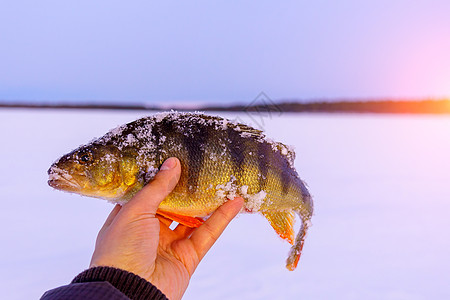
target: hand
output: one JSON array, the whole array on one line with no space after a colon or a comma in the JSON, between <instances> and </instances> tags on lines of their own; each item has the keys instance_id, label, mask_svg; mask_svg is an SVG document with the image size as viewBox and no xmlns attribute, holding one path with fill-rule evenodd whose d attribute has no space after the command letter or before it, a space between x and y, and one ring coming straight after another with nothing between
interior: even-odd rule
<instances>
[{"instance_id":1,"label":"hand","mask_svg":"<svg viewBox=\"0 0 450 300\"><path fill-rule=\"evenodd\" d=\"M180 162L175 158L169 158L163 165L153 181L148 184L127 203L122 207L116 204L99 233L90 267L101 266L109 266L119 268L136 274L144 278L160 289L169 299L180 299L187 288L190 278L201 260L219 237L229 223L239 212L242 207L244 200L239 197L222 205L212 214L204 224L197 228L189 228L180 224L173 231L168 227L172 221L155 216L157 209L161 201L171 192L178 182L181 171Z\"/></svg>"}]
</instances>

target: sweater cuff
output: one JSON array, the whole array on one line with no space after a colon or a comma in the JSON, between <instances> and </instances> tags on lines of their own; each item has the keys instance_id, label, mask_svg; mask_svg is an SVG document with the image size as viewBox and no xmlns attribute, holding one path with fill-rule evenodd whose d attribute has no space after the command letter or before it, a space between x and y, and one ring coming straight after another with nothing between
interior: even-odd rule
<instances>
[{"instance_id":1,"label":"sweater cuff","mask_svg":"<svg viewBox=\"0 0 450 300\"><path fill-rule=\"evenodd\" d=\"M124 294L131 299L144 299L167 300L169 299L155 286L143 278L135 274L121 269L110 267L94 267L86 270L73 279L72 283L97 282L102 281L106 281L108 282Z\"/></svg>"}]
</instances>

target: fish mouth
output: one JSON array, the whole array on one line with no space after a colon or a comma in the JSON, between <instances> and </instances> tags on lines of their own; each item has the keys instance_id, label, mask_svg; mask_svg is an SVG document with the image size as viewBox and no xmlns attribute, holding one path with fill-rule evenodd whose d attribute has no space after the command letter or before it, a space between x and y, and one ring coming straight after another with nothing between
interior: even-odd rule
<instances>
[{"instance_id":1,"label":"fish mouth","mask_svg":"<svg viewBox=\"0 0 450 300\"><path fill-rule=\"evenodd\" d=\"M48 185L55 189L62 190L71 191L75 191L80 190L81 186L72 175L70 175L68 171L59 168L55 166L51 166L48 171L49 178L48 181Z\"/></svg>"}]
</instances>

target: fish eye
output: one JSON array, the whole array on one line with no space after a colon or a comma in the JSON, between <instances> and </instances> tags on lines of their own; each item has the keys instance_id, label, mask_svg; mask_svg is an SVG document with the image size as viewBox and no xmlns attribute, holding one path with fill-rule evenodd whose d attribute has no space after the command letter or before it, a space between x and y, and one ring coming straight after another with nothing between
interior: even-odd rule
<instances>
[{"instance_id":1,"label":"fish eye","mask_svg":"<svg viewBox=\"0 0 450 300\"><path fill-rule=\"evenodd\" d=\"M92 153L89 151L86 151L78 153L79 162L83 164L87 163L92 161L93 157Z\"/></svg>"}]
</instances>

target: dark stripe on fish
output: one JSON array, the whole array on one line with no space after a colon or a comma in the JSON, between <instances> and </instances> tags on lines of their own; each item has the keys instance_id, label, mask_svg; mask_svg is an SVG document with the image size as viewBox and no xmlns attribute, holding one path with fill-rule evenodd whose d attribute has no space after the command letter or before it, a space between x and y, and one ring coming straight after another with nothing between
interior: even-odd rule
<instances>
[{"instance_id":1,"label":"dark stripe on fish","mask_svg":"<svg viewBox=\"0 0 450 300\"><path fill-rule=\"evenodd\" d=\"M270 166L268 164L272 149L270 145L268 143L264 142L260 143L258 141L257 146L257 153L258 157L257 158L260 174L259 180L259 184L260 190L264 190L267 182L267 178Z\"/></svg>"},{"instance_id":2,"label":"dark stripe on fish","mask_svg":"<svg viewBox=\"0 0 450 300\"><path fill-rule=\"evenodd\" d=\"M289 166L284 166L280 175L281 179L282 189L282 195L285 196L289 191L290 181L292 176L288 170L286 168ZM287 165L287 162L286 163Z\"/></svg>"},{"instance_id":3,"label":"dark stripe on fish","mask_svg":"<svg viewBox=\"0 0 450 300\"><path fill-rule=\"evenodd\" d=\"M302 199L303 203L306 203L308 206L312 204L312 201L311 196L305 184L300 178L296 177L296 181L297 180L300 182L296 185L300 186ZM311 211L312 213L312 208Z\"/></svg>"},{"instance_id":4,"label":"dark stripe on fish","mask_svg":"<svg viewBox=\"0 0 450 300\"><path fill-rule=\"evenodd\" d=\"M187 178L188 190L190 192L195 192L197 188L204 163L205 152L209 135L208 127L200 124L191 124L190 131L187 135L185 134L182 135L183 143L187 152L187 159L188 163L187 174L188 180ZM182 132L186 132L183 129Z\"/></svg>"},{"instance_id":5,"label":"dark stripe on fish","mask_svg":"<svg viewBox=\"0 0 450 300\"><path fill-rule=\"evenodd\" d=\"M168 120L163 119L161 122L155 123L152 127L152 132L151 136L152 138L151 143L154 143L155 146L153 152L155 156L155 161L158 165L162 165L165 159L169 158L167 157L163 157L163 145L159 144L161 143L161 134L172 131L172 124L167 121Z\"/></svg>"},{"instance_id":6,"label":"dark stripe on fish","mask_svg":"<svg viewBox=\"0 0 450 300\"><path fill-rule=\"evenodd\" d=\"M244 161L245 161L246 147L245 142L245 138L241 137L241 133L229 127L225 130L228 138L227 147L230 154L231 160L235 175L238 181L237 184L240 184L240 179L242 178Z\"/></svg>"}]
</instances>

